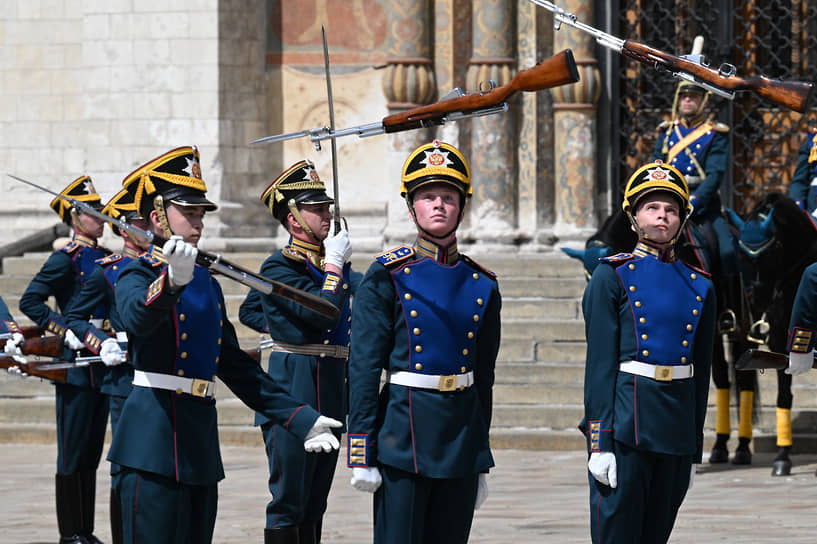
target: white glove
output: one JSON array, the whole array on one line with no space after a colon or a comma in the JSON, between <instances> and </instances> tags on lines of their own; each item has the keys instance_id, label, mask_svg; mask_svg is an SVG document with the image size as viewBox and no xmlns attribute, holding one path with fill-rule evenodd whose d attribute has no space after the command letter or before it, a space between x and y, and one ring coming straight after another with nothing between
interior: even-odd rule
<instances>
[{"instance_id":1,"label":"white glove","mask_svg":"<svg viewBox=\"0 0 817 544\"><path fill-rule=\"evenodd\" d=\"M163 246L163 254L168 263L168 274L171 281L175 286L184 286L192 280L195 266L198 249L192 245L183 241L182 237L174 234Z\"/></svg>"},{"instance_id":2,"label":"white glove","mask_svg":"<svg viewBox=\"0 0 817 544\"><path fill-rule=\"evenodd\" d=\"M351 484L357 491L373 493L379 488L382 483L382 478L379 469L376 467L354 467L352 473Z\"/></svg>"},{"instance_id":3,"label":"white glove","mask_svg":"<svg viewBox=\"0 0 817 544\"><path fill-rule=\"evenodd\" d=\"M86 347L85 346L84 343L79 340L72 330L66 328L66 332L64 338L64 345L73 350L80 350Z\"/></svg>"},{"instance_id":4,"label":"white glove","mask_svg":"<svg viewBox=\"0 0 817 544\"><path fill-rule=\"evenodd\" d=\"M696 472L696 465L694 462L691 466L689 482L687 491L691 490L693 486L694 481Z\"/></svg>"},{"instance_id":5,"label":"white glove","mask_svg":"<svg viewBox=\"0 0 817 544\"><path fill-rule=\"evenodd\" d=\"M340 232L334 233L335 225L334 221L329 234L323 242L325 250L325 257L324 262L327 264L332 264L342 269L344 265L350 258L352 253L352 249L347 229L341 227Z\"/></svg>"},{"instance_id":6,"label":"white glove","mask_svg":"<svg viewBox=\"0 0 817 544\"><path fill-rule=\"evenodd\" d=\"M19 346L23 343L25 339L23 335L18 332L14 332L6 341L4 348L6 354L10 356L16 361L23 364L28 362L22 353Z\"/></svg>"},{"instance_id":7,"label":"white glove","mask_svg":"<svg viewBox=\"0 0 817 544\"><path fill-rule=\"evenodd\" d=\"M336 436L331 432L330 428L335 428L342 427L343 424L339 421L323 416L319 416L307 434L304 441L304 447L307 452L329 452L339 448L339 442Z\"/></svg>"},{"instance_id":8,"label":"white glove","mask_svg":"<svg viewBox=\"0 0 817 544\"><path fill-rule=\"evenodd\" d=\"M7 368L7 372L12 374L16 374L22 378L24 378L28 377L28 374L21 369L20 367L16 366L12 366Z\"/></svg>"},{"instance_id":9,"label":"white glove","mask_svg":"<svg viewBox=\"0 0 817 544\"><path fill-rule=\"evenodd\" d=\"M785 372L787 374L794 376L802 374L811 369L814 361L814 356L813 352L804 353L794 352L789 352L789 365Z\"/></svg>"},{"instance_id":10,"label":"white glove","mask_svg":"<svg viewBox=\"0 0 817 544\"><path fill-rule=\"evenodd\" d=\"M116 339L112 338L108 338L102 342L99 354L102 361L106 366L115 366L121 364L127 360L127 354L121 348Z\"/></svg>"},{"instance_id":11,"label":"white glove","mask_svg":"<svg viewBox=\"0 0 817 544\"><path fill-rule=\"evenodd\" d=\"M474 509L478 510L488 497L488 493L487 476L484 472L479 474L477 493Z\"/></svg>"},{"instance_id":12,"label":"white glove","mask_svg":"<svg viewBox=\"0 0 817 544\"><path fill-rule=\"evenodd\" d=\"M596 480L605 485L615 488L617 487L617 468L615 454L611 452L593 452L588 462L588 469Z\"/></svg>"}]
</instances>

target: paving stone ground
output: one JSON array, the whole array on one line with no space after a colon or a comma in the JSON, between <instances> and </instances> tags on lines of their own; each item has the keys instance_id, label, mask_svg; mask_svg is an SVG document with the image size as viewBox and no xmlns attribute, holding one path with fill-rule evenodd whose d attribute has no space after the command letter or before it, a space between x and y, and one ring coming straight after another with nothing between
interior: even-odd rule
<instances>
[{"instance_id":1,"label":"paving stone ground","mask_svg":"<svg viewBox=\"0 0 817 544\"><path fill-rule=\"evenodd\" d=\"M756 454L751 467L702 464L681 511L670 543L687 543L814 544L815 540L815 513L817 509L817 455L793 455L795 465L791 477L775 478L770 477L771 454ZM490 495L483 508L476 513L470 543L478 544L589 543L589 520L584 452L495 450L496 466L489 476ZM0 443L0 544L53 544L57 539L53 486L56 451L55 445ZM220 485L220 500L214 543L222 544L262 542L267 473L263 448L255 447L224 446L222 450L227 477ZM342 464L346 455L342 452L324 524L324 543L355 544L371 542L371 496L357 492L349 484L350 471ZM96 535L108 543L108 465L103 463L98 473Z\"/></svg>"}]
</instances>

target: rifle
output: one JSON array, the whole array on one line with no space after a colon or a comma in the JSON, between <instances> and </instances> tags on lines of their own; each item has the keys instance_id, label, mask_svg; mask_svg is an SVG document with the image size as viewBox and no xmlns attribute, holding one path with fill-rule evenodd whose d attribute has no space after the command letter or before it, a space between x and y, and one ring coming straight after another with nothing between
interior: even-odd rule
<instances>
[{"instance_id":1,"label":"rifle","mask_svg":"<svg viewBox=\"0 0 817 544\"><path fill-rule=\"evenodd\" d=\"M340 310L328 301L310 293L290 286L279 281L270 279L223 260L219 254L213 254L199 250L196 259L196 263L206 268L213 274L220 274L257 290L265 294L275 294L291 300L316 312L336 320ZM53 195L68 202L73 206L92 216L116 226L123 230L133 233L159 247L163 246L168 241L161 236L134 226L120 219L103 214L86 203L51 190L11 174L6 174L11 178Z\"/></svg>"},{"instance_id":2,"label":"rifle","mask_svg":"<svg viewBox=\"0 0 817 544\"><path fill-rule=\"evenodd\" d=\"M333 130L326 126L278 135L263 137L250 143L253 144L279 142L302 137L309 137L319 151L321 141L355 134L361 137L368 137L385 133L392 133L421 128L438 126L450 121L456 121L467 118L501 113L508 110L507 100L518 91L533 92L551 88L579 81L579 73L571 50L567 49L527 69L519 71L509 83L498 87L491 81L488 90L465 94L458 88L452 90L439 102L414 108L384 117L382 121L338 130Z\"/></svg>"},{"instance_id":3,"label":"rifle","mask_svg":"<svg viewBox=\"0 0 817 544\"><path fill-rule=\"evenodd\" d=\"M30 362L28 363L20 363L9 357L3 355L0 359L0 368L5 368L12 372L15 367L22 373L54 381L60 383L65 383L67 376L67 369L58 369L50 370L38 368L39 364Z\"/></svg>"},{"instance_id":4,"label":"rifle","mask_svg":"<svg viewBox=\"0 0 817 544\"><path fill-rule=\"evenodd\" d=\"M749 349L739 358L735 365L735 370L756 370L769 369L782 370L788 368L789 364L789 359L787 354L753 349ZM817 369L817 359L812 367Z\"/></svg>"},{"instance_id":5,"label":"rifle","mask_svg":"<svg viewBox=\"0 0 817 544\"><path fill-rule=\"evenodd\" d=\"M40 328L36 326L29 326L27 327L21 327L19 332L23 335L24 338L28 338L35 337L41 335L44 331ZM15 331L0 333L0 348L4 347L7 340L11 338Z\"/></svg>"},{"instance_id":6,"label":"rifle","mask_svg":"<svg viewBox=\"0 0 817 544\"><path fill-rule=\"evenodd\" d=\"M64 345L64 341L63 337L54 335L42 336L26 338L19 347L21 351L24 355L36 355L50 357L59 357L63 355Z\"/></svg>"},{"instance_id":7,"label":"rifle","mask_svg":"<svg viewBox=\"0 0 817 544\"><path fill-rule=\"evenodd\" d=\"M692 82L722 97L733 100L736 91L750 91L778 105L786 107L801 113L805 111L813 87L812 83L792 80L786 81L768 78L762 75L748 78L736 76L737 69L733 64L724 63L717 69L711 68L703 55L685 55L678 57L635 41L624 40L578 21L575 14L565 11L547 0L530 0L531 2L552 12L554 16L556 30L560 29L561 23L565 23L593 36L599 44L644 64L669 72L675 77Z\"/></svg>"}]
</instances>

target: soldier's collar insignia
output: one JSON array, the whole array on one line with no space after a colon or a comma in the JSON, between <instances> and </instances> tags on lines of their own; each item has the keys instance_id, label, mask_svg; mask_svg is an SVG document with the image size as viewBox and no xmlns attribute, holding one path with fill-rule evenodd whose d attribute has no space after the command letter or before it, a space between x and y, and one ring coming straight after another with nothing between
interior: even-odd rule
<instances>
[{"instance_id":1,"label":"soldier's collar insignia","mask_svg":"<svg viewBox=\"0 0 817 544\"><path fill-rule=\"evenodd\" d=\"M652 256L662 262L670 263L676 261L674 246L669 248L660 248L651 244L647 241L643 240L639 240L633 252L634 255L638 257L644 257L648 255Z\"/></svg>"},{"instance_id":2,"label":"soldier's collar insignia","mask_svg":"<svg viewBox=\"0 0 817 544\"><path fill-rule=\"evenodd\" d=\"M456 239L452 244L447 247L443 247L419 235L414 244L414 249L417 255L421 257L429 257L442 264L454 264L459 260L459 256Z\"/></svg>"},{"instance_id":3,"label":"soldier's collar insignia","mask_svg":"<svg viewBox=\"0 0 817 544\"><path fill-rule=\"evenodd\" d=\"M142 252L142 250L133 245L128 242L126 242L121 252L123 256L128 257L133 259L137 258Z\"/></svg>"},{"instance_id":4,"label":"soldier's collar insignia","mask_svg":"<svg viewBox=\"0 0 817 544\"><path fill-rule=\"evenodd\" d=\"M75 232L73 236L72 241L81 246L90 247L95 247L97 244L96 240L80 233Z\"/></svg>"},{"instance_id":5,"label":"soldier's collar insignia","mask_svg":"<svg viewBox=\"0 0 817 544\"><path fill-rule=\"evenodd\" d=\"M304 262L308 260L311 263L317 268L322 271L324 270L324 259L321 253L321 247L320 245L291 236L289 242L282 250L284 256L296 261Z\"/></svg>"}]
</instances>

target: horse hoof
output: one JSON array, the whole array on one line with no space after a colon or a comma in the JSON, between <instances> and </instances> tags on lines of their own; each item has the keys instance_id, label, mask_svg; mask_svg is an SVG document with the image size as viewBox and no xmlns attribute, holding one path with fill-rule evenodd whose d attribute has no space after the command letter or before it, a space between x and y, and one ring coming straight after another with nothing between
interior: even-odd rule
<instances>
[{"instance_id":1,"label":"horse hoof","mask_svg":"<svg viewBox=\"0 0 817 544\"><path fill-rule=\"evenodd\" d=\"M752 456L751 452L747 450L741 450L736 450L731 462L732 464L737 465L750 465Z\"/></svg>"},{"instance_id":2,"label":"horse hoof","mask_svg":"<svg viewBox=\"0 0 817 544\"><path fill-rule=\"evenodd\" d=\"M728 452L727 448L713 447L710 454L709 461L710 464L717 464L724 463L728 462L729 458Z\"/></svg>"},{"instance_id":3,"label":"horse hoof","mask_svg":"<svg viewBox=\"0 0 817 544\"><path fill-rule=\"evenodd\" d=\"M792 464L789 459L784 459L782 460L774 460L772 470L771 476L787 476L791 474L791 470Z\"/></svg>"}]
</instances>

